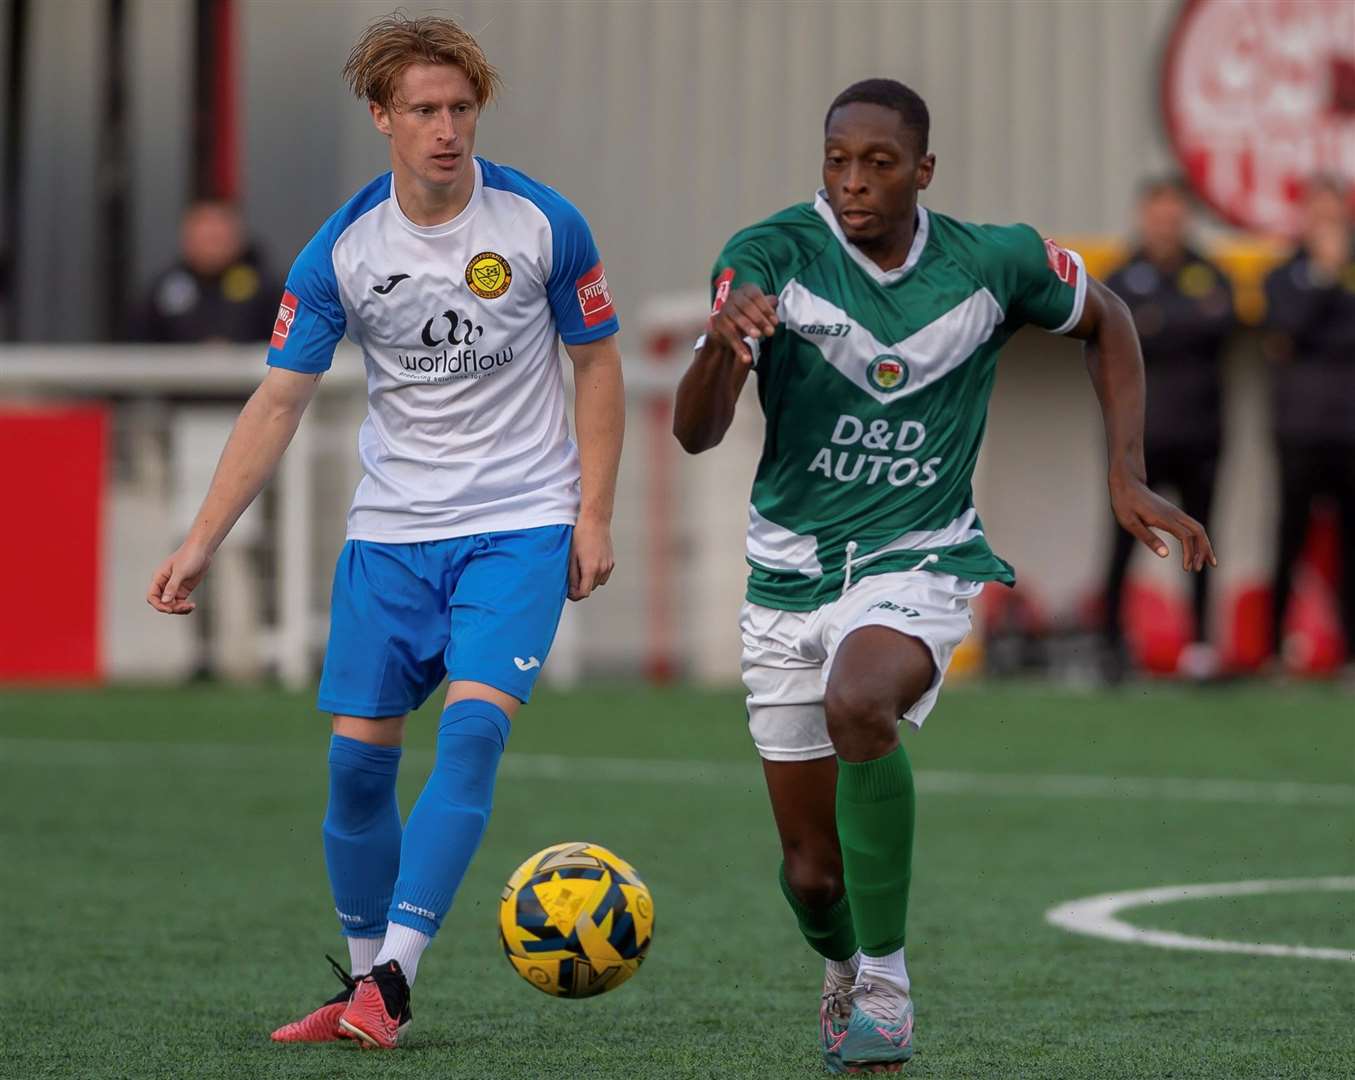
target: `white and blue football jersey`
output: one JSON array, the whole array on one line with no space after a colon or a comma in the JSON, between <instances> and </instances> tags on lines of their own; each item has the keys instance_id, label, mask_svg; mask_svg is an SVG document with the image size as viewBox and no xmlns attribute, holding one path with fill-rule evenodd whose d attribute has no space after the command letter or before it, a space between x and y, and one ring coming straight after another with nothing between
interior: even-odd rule
<instances>
[{"instance_id":1,"label":"white and blue football jersey","mask_svg":"<svg viewBox=\"0 0 1355 1080\"><path fill-rule=\"evenodd\" d=\"M338 341L345 333L363 351L370 409L358 436L363 474L348 516L348 539L403 543L576 522L580 475L577 449L569 434L557 335L567 344L587 343L616 333L619 328L598 251L583 216L560 193L512 169L476 157L474 193L458 217L434 227L417 226L400 211L390 172L370 182L332 216L302 251L291 268L268 355L269 365L315 374L329 369Z\"/></svg>"}]
</instances>

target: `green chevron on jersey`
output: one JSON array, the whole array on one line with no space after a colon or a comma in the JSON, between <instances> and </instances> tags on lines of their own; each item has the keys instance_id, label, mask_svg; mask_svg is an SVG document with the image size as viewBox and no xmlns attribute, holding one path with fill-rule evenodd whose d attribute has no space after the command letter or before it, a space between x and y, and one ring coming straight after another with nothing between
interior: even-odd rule
<instances>
[{"instance_id":1,"label":"green chevron on jersey","mask_svg":"<svg viewBox=\"0 0 1355 1080\"><path fill-rule=\"evenodd\" d=\"M751 282L777 298L779 330L757 350L757 391L767 423L763 449L752 491L748 530L749 600L769 607L809 611L838 596L846 583L850 549L850 579L924 566L975 580L1015 581L1013 569L990 550L973 501L971 481L981 442L998 352L1014 332L1027 322L1060 334L1077 325L1085 299L1086 275L1080 257L1044 240L1030 226L973 225L919 208L915 240L903 266L884 272L846 240L822 192L813 204L798 204L733 236L715 265L713 278L735 287Z\"/></svg>"}]
</instances>

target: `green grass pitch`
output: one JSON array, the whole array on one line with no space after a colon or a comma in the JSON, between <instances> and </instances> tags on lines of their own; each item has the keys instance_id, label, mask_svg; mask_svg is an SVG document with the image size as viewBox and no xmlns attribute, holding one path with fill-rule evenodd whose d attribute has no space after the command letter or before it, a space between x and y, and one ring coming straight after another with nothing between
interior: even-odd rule
<instances>
[{"instance_id":1,"label":"green grass pitch","mask_svg":"<svg viewBox=\"0 0 1355 1080\"><path fill-rule=\"evenodd\" d=\"M345 956L329 900L320 842L328 724L305 695L225 689L29 691L0 694L0 822L5 940L0 1077L49 1078L624 1077L812 1077L822 1074L815 1047L819 963L802 944L777 889L775 838L737 694L608 685L540 695L516 722L486 840L438 940L422 964L407 1044L394 1054L361 1054L350 1044L275 1047L267 1034L337 989L322 954ZM1355 1074L1355 963L1170 951L1076 936L1044 923L1047 908L1075 897L1151 886L1355 874L1355 701L1321 688L1239 688L1208 692L1136 687L1117 695L1074 695L1020 686L949 689L922 734L907 737L921 791L908 946L919 1020L911 1075L932 1078L1346 1077ZM553 841L595 839L633 862L654 891L658 927L647 964L616 993L581 1002L551 1000L515 977L499 951L493 922L500 886L522 858ZM1134 924L1209 937L1355 949L1355 894L1337 892L1193 901L1124 913ZM407 811L431 762L435 707L412 720L400 794ZM1181 786L1126 778L1189 778L1211 783Z\"/></svg>"}]
</instances>

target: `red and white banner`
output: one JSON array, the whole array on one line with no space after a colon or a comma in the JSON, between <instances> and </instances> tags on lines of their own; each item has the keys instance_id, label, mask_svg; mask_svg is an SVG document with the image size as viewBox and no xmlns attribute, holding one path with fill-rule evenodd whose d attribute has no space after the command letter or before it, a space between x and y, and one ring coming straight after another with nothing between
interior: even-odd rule
<instances>
[{"instance_id":1,"label":"red and white banner","mask_svg":"<svg viewBox=\"0 0 1355 1080\"><path fill-rule=\"evenodd\" d=\"M1293 234L1305 181L1317 173L1335 174L1355 183L1355 3L1350 0L1188 0L1171 34L1162 68L1161 98L1169 138L1189 183L1209 205L1234 225L1267 232Z\"/></svg>"}]
</instances>

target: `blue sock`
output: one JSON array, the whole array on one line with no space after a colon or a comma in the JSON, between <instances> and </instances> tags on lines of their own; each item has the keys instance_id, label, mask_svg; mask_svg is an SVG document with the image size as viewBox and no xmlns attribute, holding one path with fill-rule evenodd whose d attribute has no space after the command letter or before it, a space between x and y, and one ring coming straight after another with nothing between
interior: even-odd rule
<instances>
[{"instance_id":1,"label":"blue sock","mask_svg":"<svg viewBox=\"0 0 1355 1080\"><path fill-rule=\"evenodd\" d=\"M323 825L325 856L336 908L343 934L352 937L382 937L386 930L386 916L399 868L401 827L395 784L401 755L400 748L373 745L339 735L332 735L329 754L330 782L329 802Z\"/></svg>"},{"instance_id":2,"label":"blue sock","mask_svg":"<svg viewBox=\"0 0 1355 1080\"><path fill-rule=\"evenodd\" d=\"M497 705L481 700L465 699L446 707L440 722L435 766L406 823L400 858L400 870L389 911L389 920L431 936L436 934L483 835L491 807L496 771L511 727L508 717Z\"/></svg>"}]
</instances>

